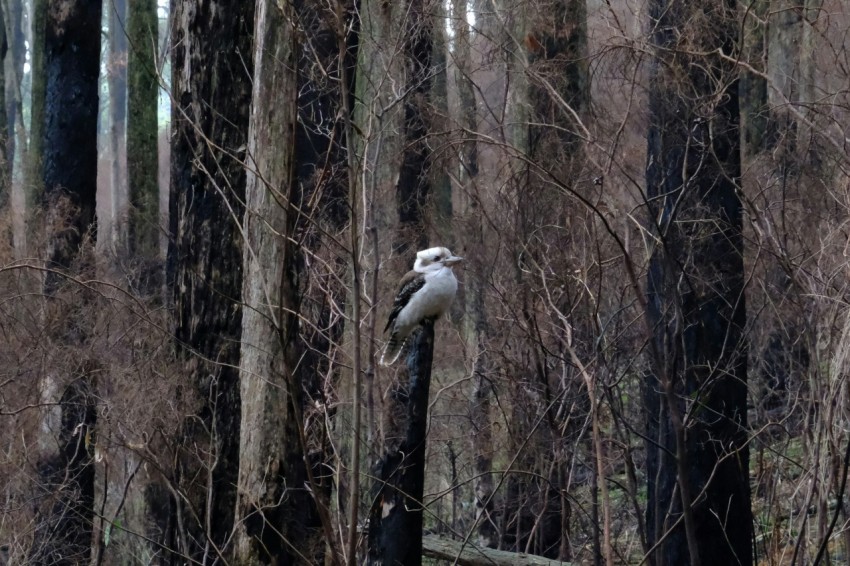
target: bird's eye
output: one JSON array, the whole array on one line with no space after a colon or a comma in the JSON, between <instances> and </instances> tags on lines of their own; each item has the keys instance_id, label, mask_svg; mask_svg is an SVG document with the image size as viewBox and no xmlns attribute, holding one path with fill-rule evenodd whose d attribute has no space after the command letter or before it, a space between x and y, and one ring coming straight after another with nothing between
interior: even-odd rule
<instances>
[{"instance_id":1,"label":"bird's eye","mask_svg":"<svg viewBox=\"0 0 850 566\"><path fill-rule=\"evenodd\" d=\"M434 255L434 261L438 261L442 258L441 257L440 255L436 255L435 257Z\"/></svg>"}]
</instances>

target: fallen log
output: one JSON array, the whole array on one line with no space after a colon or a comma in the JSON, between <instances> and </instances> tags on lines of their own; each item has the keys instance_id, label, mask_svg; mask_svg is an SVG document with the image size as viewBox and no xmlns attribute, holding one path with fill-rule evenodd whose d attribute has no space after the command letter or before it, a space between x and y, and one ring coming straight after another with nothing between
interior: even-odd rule
<instances>
[{"instance_id":1,"label":"fallen log","mask_svg":"<svg viewBox=\"0 0 850 566\"><path fill-rule=\"evenodd\" d=\"M571 563L554 560L539 556L522 553L518 553L479 547L467 541L465 545L461 542L443 538L435 535L425 535L422 540L423 555L432 558L449 561L460 566L570 566Z\"/></svg>"}]
</instances>

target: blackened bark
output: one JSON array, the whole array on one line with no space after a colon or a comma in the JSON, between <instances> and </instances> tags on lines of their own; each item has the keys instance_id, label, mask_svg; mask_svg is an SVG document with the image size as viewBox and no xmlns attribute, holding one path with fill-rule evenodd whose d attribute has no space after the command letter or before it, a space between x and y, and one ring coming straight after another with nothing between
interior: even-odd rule
<instances>
[{"instance_id":1,"label":"blackened bark","mask_svg":"<svg viewBox=\"0 0 850 566\"><path fill-rule=\"evenodd\" d=\"M525 40L532 76L530 81L529 96L537 125L529 128L529 153L537 160L551 160L553 152L561 159L572 160L578 156L582 139L578 133L580 130L564 103L574 110L578 116L583 117L589 104L589 77L587 67L587 17L586 0L555 0L545 8L553 13L541 22L533 22ZM552 96L551 89L555 90L562 99L558 101Z\"/></svg>"},{"instance_id":2,"label":"blackened bark","mask_svg":"<svg viewBox=\"0 0 850 566\"><path fill-rule=\"evenodd\" d=\"M189 499L178 503L186 531L173 539L188 541L180 551L199 559L210 541L219 549L224 548L232 531L238 470L238 441L240 434L240 406L238 374L241 328L242 244L236 221L242 218L245 189L245 174L242 162L247 141L249 105L251 96L253 1L172 1L172 90L175 102L172 108L172 153L168 277L174 302L176 344L185 365L186 383L202 403L197 415L186 419L180 463L176 472L178 487Z\"/></svg>"},{"instance_id":3,"label":"blackened bark","mask_svg":"<svg viewBox=\"0 0 850 566\"><path fill-rule=\"evenodd\" d=\"M649 547L658 544L650 559L655 566L689 564L753 564L747 437L747 384L742 226L740 198L737 193L740 173L738 86L734 67L718 57L689 55L693 53L734 53L737 30L735 1L680 3L655 0L651 4L655 58L651 71L650 118L646 175L651 218L659 242L652 255L648 279L649 318L654 330L652 373L646 382L648 503L647 508L647 534ZM692 511L690 518L682 507L689 502Z\"/></svg>"},{"instance_id":4,"label":"blackened bark","mask_svg":"<svg viewBox=\"0 0 850 566\"><path fill-rule=\"evenodd\" d=\"M100 55L101 2L97 0L56 0L48 4L45 37L46 92L43 177L48 215L48 266L57 270L68 269L77 256L85 235L93 226L95 210L97 143L98 76ZM80 376L69 383L62 383L56 375L44 378L42 396L52 402L58 401L59 429L44 434L58 434L58 439L44 438L44 446L57 446L57 452L47 451L41 455L39 466L40 488L52 496L52 502L40 511L29 559L32 564L78 564L88 562L91 556L95 472L93 458L96 409L90 382L91 369L85 363ZM50 296L59 286L62 278L51 272L45 279L45 293ZM79 335L63 328L57 337L61 340L79 340ZM49 399L53 389L64 391L58 400ZM49 411L45 416L45 429L49 429L52 419Z\"/></svg>"},{"instance_id":5,"label":"blackened bark","mask_svg":"<svg viewBox=\"0 0 850 566\"><path fill-rule=\"evenodd\" d=\"M93 456L95 441L96 410L95 397L90 388L87 376L75 380L68 385L59 401L61 409L61 424L58 433L59 453L40 461L39 472L41 496L52 500L46 512L37 514L36 531L28 562L33 565L72 566L88 563L91 555L94 512L94 493L95 471Z\"/></svg>"},{"instance_id":6,"label":"blackened bark","mask_svg":"<svg viewBox=\"0 0 850 566\"><path fill-rule=\"evenodd\" d=\"M57 0L48 4L45 37L46 46L45 61L46 85L43 175L45 197L51 218L49 224L54 230L48 240L48 259L50 267L67 268L73 260L85 234L92 228L94 223L97 167L97 144L98 79L100 55L100 29L101 3L94 0L77 0L70 2ZM56 277L48 275L46 283L48 292L54 289L57 282Z\"/></svg>"},{"instance_id":7,"label":"blackened bark","mask_svg":"<svg viewBox=\"0 0 850 566\"><path fill-rule=\"evenodd\" d=\"M407 383L402 382L405 375L403 369L399 380L394 383L388 410L392 414L391 423L385 434L385 452L375 471L372 504L369 515L368 564L419 566L422 561L422 542L424 475L428 412L428 405L434 342L434 320L425 320L412 338L412 345L407 358Z\"/></svg>"},{"instance_id":8,"label":"blackened bark","mask_svg":"<svg viewBox=\"0 0 850 566\"><path fill-rule=\"evenodd\" d=\"M395 251L406 258L413 244L417 250L427 247L428 238L426 228L425 209L430 192L429 170L431 162L431 152L427 137L430 131L429 104L432 87L433 68L431 62L433 51L433 21L428 11L427 0L411 0L405 23L405 34L404 53L407 76L407 94L404 101L403 148L401 167L396 190L397 207L400 225Z\"/></svg>"}]
</instances>

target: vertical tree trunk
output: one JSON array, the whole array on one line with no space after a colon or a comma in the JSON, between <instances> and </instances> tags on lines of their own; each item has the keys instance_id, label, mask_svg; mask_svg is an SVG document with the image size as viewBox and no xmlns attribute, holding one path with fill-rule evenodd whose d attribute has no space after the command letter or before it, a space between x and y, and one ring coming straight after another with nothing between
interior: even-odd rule
<instances>
[{"instance_id":1,"label":"vertical tree trunk","mask_svg":"<svg viewBox=\"0 0 850 566\"><path fill-rule=\"evenodd\" d=\"M474 137L478 127L478 116L473 79L471 73L474 66L470 46L470 28L467 17L468 3L464 0L453 0L451 17L453 22L455 79L459 105L456 118L461 129L457 176L458 186L458 200L466 205L463 215L471 220L462 235L467 250L465 254L471 267L466 270L464 301L466 313L466 337L474 352L474 387L470 407L470 417L472 428L470 440L474 463L474 480L473 485L475 517L478 527L478 545L488 547L497 547L499 540L494 513L492 464L493 450L490 407L492 390L490 359L486 344L487 336L486 312L483 305L487 254L483 239L483 220L479 211L479 194L476 185L478 173L478 145Z\"/></svg>"},{"instance_id":2,"label":"vertical tree trunk","mask_svg":"<svg viewBox=\"0 0 850 566\"><path fill-rule=\"evenodd\" d=\"M5 62L8 49L8 45L5 24L5 16L2 2L0 2L0 154L0 199L0 209L4 208L10 200L9 195L11 188L11 164L7 162L7 151L6 149L9 138L9 133L7 127L7 115L5 111L6 105L6 83Z\"/></svg>"},{"instance_id":3,"label":"vertical tree trunk","mask_svg":"<svg viewBox=\"0 0 850 566\"><path fill-rule=\"evenodd\" d=\"M431 188L429 176L431 153L427 137L431 130L428 105L431 95L434 70L432 66L433 44L433 23L430 11L432 7L427 0L410 0L404 24L403 56L407 70L405 86L402 158L401 168L396 187L396 199L399 221L395 251L407 258L410 251L426 248L428 240L425 209Z\"/></svg>"},{"instance_id":4,"label":"vertical tree trunk","mask_svg":"<svg viewBox=\"0 0 850 566\"><path fill-rule=\"evenodd\" d=\"M25 210L24 217L38 206L41 201L43 187L42 172L44 145L46 81L45 66L45 31L47 12L47 0L32 0L32 42L30 63L31 69L30 144L28 149L23 181Z\"/></svg>"},{"instance_id":5,"label":"vertical tree trunk","mask_svg":"<svg viewBox=\"0 0 850 566\"><path fill-rule=\"evenodd\" d=\"M242 411L240 447L239 492L236 514L235 560L242 564L291 564L303 562L323 563L324 543L320 531L314 491L305 465L301 411L301 385L298 369L305 349L299 335L301 303L300 279L305 275L301 251L294 241L301 203L301 181L295 174L298 85L297 79L298 41L292 22L298 21L290 4L282 10L272 0L257 0L255 26L253 99L248 143L245 233L243 300L247 307L243 315L240 383Z\"/></svg>"},{"instance_id":6,"label":"vertical tree trunk","mask_svg":"<svg viewBox=\"0 0 850 566\"><path fill-rule=\"evenodd\" d=\"M742 0L743 21L742 26L742 55L746 63L753 67L755 73L742 69L740 83L742 145L746 155L752 155L764 148L766 138L769 114L767 79L757 73L766 73L765 65L767 58L766 23L768 0Z\"/></svg>"},{"instance_id":7,"label":"vertical tree trunk","mask_svg":"<svg viewBox=\"0 0 850 566\"><path fill-rule=\"evenodd\" d=\"M422 562L422 541L424 478L429 394L434 343L434 320L426 320L410 339L412 345L407 360L407 371L401 371L391 391L388 410L392 420L385 433L384 453L376 471L369 520L368 545L368 564L383 565L419 566Z\"/></svg>"},{"instance_id":8,"label":"vertical tree trunk","mask_svg":"<svg viewBox=\"0 0 850 566\"><path fill-rule=\"evenodd\" d=\"M514 200L512 204L516 235L512 243L515 262L514 282L520 308L516 323L523 328L521 362L517 364L514 443L517 450L523 449L516 462L526 474L514 474L507 478L503 517L502 546L518 552L529 551L555 559L569 549L568 530L563 528L564 517L569 515L569 508L564 508L558 466L552 461L563 454L561 446L575 447L563 437L575 431L565 423L556 423L551 402L560 387L574 387L576 380L555 379L550 370L561 356L550 357L551 348L564 348L563 344L548 344L538 329L550 325L548 304L535 288L537 268L558 272L578 266L558 263L540 232L547 226L570 226L580 223L584 211L539 178L542 170L567 180L575 191L588 191L575 183L583 166L583 121L589 107L589 76L587 68L587 12L585 0L549 0L539 5L537 10L508 16L514 35L522 41L522 49L509 55L508 68L511 84L508 108L512 148L524 158L514 160ZM570 237L570 228L556 235L563 250L574 250L574 258L586 243L577 236ZM526 417L529 403L537 404L536 411L546 411L545 425L538 427ZM587 307L578 303L567 308L574 320L581 317ZM576 342L592 342L593 337L581 336L581 323L574 323ZM597 485L591 485L591 514L597 511ZM591 521L599 534L606 531L607 520ZM598 535L593 540L601 555L603 542ZM579 391L560 392L561 396L572 397ZM605 482L600 476L598 484L604 496ZM533 388L543 393L539 396L527 395ZM527 436L533 436L534 444L526 443ZM573 294L568 288L563 299ZM595 465L593 473L600 475Z\"/></svg>"},{"instance_id":9,"label":"vertical tree trunk","mask_svg":"<svg viewBox=\"0 0 850 566\"><path fill-rule=\"evenodd\" d=\"M225 547L232 531L236 495L240 430L240 400L238 379L239 351L241 335L242 243L237 221L242 219L246 177L242 161L247 141L248 117L251 93L251 43L254 3L234 0L173 2L171 7L173 29L172 90L173 94L170 217L168 276L174 300L176 342L184 364L187 384L194 388L201 404L198 414L186 420L176 480L186 499L178 502L177 512L186 529L173 538L185 541L188 547L179 550L199 560L205 556L211 560Z\"/></svg>"},{"instance_id":10,"label":"vertical tree trunk","mask_svg":"<svg viewBox=\"0 0 850 566\"><path fill-rule=\"evenodd\" d=\"M800 80L799 98L802 106L800 110L808 120L814 120L818 113L816 106L818 102L817 94L818 90L817 82L820 72L816 55L818 44L818 33L815 26L820 17L823 0L804 0L802 14L802 34L800 48L799 63L801 71ZM798 133L798 145L804 153L808 153L811 160L817 161L818 157L817 148L813 143L816 133L807 123L801 122Z\"/></svg>"},{"instance_id":11,"label":"vertical tree trunk","mask_svg":"<svg viewBox=\"0 0 850 566\"><path fill-rule=\"evenodd\" d=\"M156 63L156 52L158 41L158 24L156 0L133 0L130 4L127 22L127 31L129 43L127 71L128 116L127 123L127 172L129 195L129 250L143 263L140 281L143 290L154 291L161 280L158 276L159 264L159 203L158 180L158 128L157 111L159 94Z\"/></svg>"},{"instance_id":12,"label":"vertical tree trunk","mask_svg":"<svg viewBox=\"0 0 850 566\"><path fill-rule=\"evenodd\" d=\"M384 202L398 182L403 144L403 112L390 85L404 83L405 75L403 58L398 56L397 46L405 40L401 39L408 2L385 3L378 0L361 0L359 14L361 30L357 65L354 116L358 135L354 149L362 161L362 174L357 176L362 190L369 200L369 208L363 211L365 217L378 229L385 229L394 224L387 219L393 215Z\"/></svg>"},{"instance_id":13,"label":"vertical tree trunk","mask_svg":"<svg viewBox=\"0 0 850 566\"><path fill-rule=\"evenodd\" d=\"M690 55L694 53L714 53L719 49L734 57L737 29L735 0L684 3L655 0L650 4L656 57L651 68L650 115L646 176L653 229L659 242L652 253L648 281L649 320L654 331L652 372L646 385L648 502L647 507L648 546L658 545L651 558L655 566L679 564L753 564L747 437L747 370L746 365L744 279L741 203L737 193L740 174L738 87L735 66L713 55Z\"/></svg>"},{"instance_id":14,"label":"vertical tree trunk","mask_svg":"<svg viewBox=\"0 0 850 566\"><path fill-rule=\"evenodd\" d=\"M128 49L127 4L126 0L109 1L109 64L108 71L109 105L109 137L111 157L109 187L111 215L109 219L108 232L103 233L106 239L116 251L123 252L128 242L126 217L127 211L127 137ZM108 228L104 221L104 229Z\"/></svg>"},{"instance_id":15,"label":"vertical tree trunk","mask_svg":"<svg viewBox=\"0 0 850 566\"><path fill-rule=\"evenodd\" d=\"M7 41L9 50L6 62L5 75L7 126L10 137L7 142L7 150L6 159L11 169L15 169L26 155L27 145L26 127L23 121L22 83L26 49L23 22L23 2L16 0L3 0L4 8L4 21Z\"/></svg>"},{"instance_id":16,"label":"vertical tree trunk","mask_svg":"<svg viewBox=\"0 0 850 566\"><path fill-rule=\"evenodd\" d=\"M46 44L45 62L46 84L43 179L49 214L58 216L49 220L50 226L68 219L68 224L49 235L48 246L49 265L67 269L75 256L83 238L94 225L97 166L97 144L98 81L100 54L100 3L93 0L75 0L71 2L56 0L48 4L45 40ZM72 206L70 217L62 218L69 213L68 203Z\"/></svg>"},{"instance_id":17,"label":"vertical tree trunk","mask_svg":"<svg viewBox=\"0 0 850 566\"><path fill-rule=\"evenodd\" d=\"M364 0L359 3L360 29L358 36L356 94L353 98L357 137L351 148L357 156L356 190L350 191L353 197L360 193L365 206L362 212L365 223L375 237L374 252L379 256L383 253L395 254L405 270L409 269L410 249L419 249L427 240L424 207L429 190L428 165L430 153L425 136L428 132L425 114L431 91L430 62L433 47L428 10L434 6L426 0L406 0L388 3L381 0ZM367 374L367 399L373 399L371 374L370 370ZM353 477L362 477L357 469ZM359 390L354 397L359 400Z\"/></svg>"},{"instance_id":18,"label":"vertical tree trunk","mask_svg":"<svg viewBox=\"0 0 850 566\"><path fill-rule=\"evenodd\" d=\"M54 0L48 6L45 39L45 58L46 80L44 182L48 219L48 266L57 270L67 269L75 258L83 240L94 226L97 161L97 123L101 9L101 0ZM61 396L47 402L58 402L59 420L58 440L45 439L44 445L56 447L57 452L45 451L39 464L39 478L46 492L52 495L53 503L38 520L30 560L34 564L78 564L87 562L91 553L94 491L93 433L96 417L94 394L91 390L90 369L84 364L79 378L65 384L52 377L55 382L44 384L44 395L63 390ZM45 294L50 295L58 288L61 278L49 273L45 282ZM73 340L70 333L63 330L58 339Z\"/></svg>"},{"instance_id":19,"label":"vertical tree trunk","mask_svg":"<svg viewBox=\"0 0 850 566\"><path fill-rule=\"evenodd\" d=\"M450 141L445 133L449 130L448 61L448 41L445 23L449 15L446 4L442 2L436 5L435 24L432 29L432 51L430 72L433 76L430 97L432 102L430 113L432 117L429 129L431 137L428 142L431 147L448 147ZM440 244L452 248L456 247L452 224L453 207L452 182L449 172L451 160L449 153L445 151L436 157L436 162L428 171L433 197L433 211L435 235Z\"/></svg>"}]
</instances>

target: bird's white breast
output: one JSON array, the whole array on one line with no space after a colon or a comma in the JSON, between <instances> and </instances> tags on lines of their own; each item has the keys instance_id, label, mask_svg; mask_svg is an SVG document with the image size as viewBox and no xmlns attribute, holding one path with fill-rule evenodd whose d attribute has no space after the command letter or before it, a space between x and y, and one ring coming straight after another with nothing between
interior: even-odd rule
<instances>
[{"instance_id":1,"label":"bird's white breast","mask_svg":"<svg viewBox=\"0 0 850 566\"><path fill-rule=\"evenodd\" d=\"M403 335L409 332L425 318L439 316L445 313L451 305L457 290L458 284L451 268L444 267L432 273L425 273L425 285L411 297L410 301L399 314L395 327Z\"/></svg>"}]
</instances>

